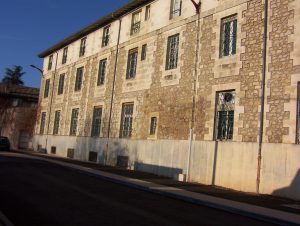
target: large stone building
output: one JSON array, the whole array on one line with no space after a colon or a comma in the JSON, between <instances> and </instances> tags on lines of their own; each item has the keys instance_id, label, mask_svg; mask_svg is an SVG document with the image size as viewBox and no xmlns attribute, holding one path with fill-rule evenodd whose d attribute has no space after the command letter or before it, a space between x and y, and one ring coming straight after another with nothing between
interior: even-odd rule
<instances>
[{"instance_id":1,"label":"large stone building","mask_svg":"<svg viewBox=\"0 0 300 226\"><path fill-rule=\"evenodd\" d=\"M44 61L44 78L41 85L41 105L40 120L36 127L35 148L47 148L48 152L61 156L113 165L119 164L132 169L150 172L179 179L186 176L189 181L216 185L248 192L258 192L300 199L299 93L300 87L300 0L203 0L198 14L191 0L135 0L69 37L39 55Z\"/></svg>"}]
</instances>

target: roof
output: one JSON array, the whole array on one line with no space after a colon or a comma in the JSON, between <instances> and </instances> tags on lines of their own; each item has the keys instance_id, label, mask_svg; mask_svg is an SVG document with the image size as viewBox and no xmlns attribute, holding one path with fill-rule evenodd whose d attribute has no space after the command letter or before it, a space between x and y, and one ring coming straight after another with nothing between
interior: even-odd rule
<instances>
[{"instance_id":1,"label":"roof","mask_svg":"<svg viewBox=\"0 0 300 226\"><path fill-rule=\"evenodd\" d=\"M39 89L37 88L27 87L23 86L13 85L1 84L0 82L0 96L8 96L16 98L28 98L32 100L38 100L39 96Z\"/></svg>"},{"instance_id":2,"label":"roof","mask_svg":"<svg viewBox=\"0 0 300 226\"><path fill-rule=\"evenodd\" d=\"M79 31L66 38L48 49L39 54L38 57L43 58L49 55L50 55L56 51L65 47L75 41L82 38L87 35L96 30L107 25L116 20L135 9L142 6L154 1L155 0L133 0L128 3L115 11L103 17Z\"/></svg>"}]
</instances>

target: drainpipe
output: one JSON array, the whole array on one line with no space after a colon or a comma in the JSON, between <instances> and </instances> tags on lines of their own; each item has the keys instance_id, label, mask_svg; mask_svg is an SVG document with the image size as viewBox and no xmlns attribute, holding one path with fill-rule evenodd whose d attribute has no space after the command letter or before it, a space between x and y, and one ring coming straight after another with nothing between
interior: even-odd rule
<instances>
[{"instance_id":1,"label":"drainpipe","mask_svg":"<svg viewBox=\"0 0 300 226\"><path fill-rule=\"evenodd\" d=\"M265 95L266 75L266 70L267 64L266 60L267 56L268 26L268 0L265 0L264 15L264 33L263 54L262 81L261 88L262 86L262 91L260 103L261 104L260 121L259 140L258 161L257 173L256 192L259 193L260 191L260 184L261 172L262 152L263 137L264 131L264 116L265 106L264 108L265 102Z\"/></svg>"},{"instance_id":2,"label":"drainpipe","mask_svg":"<svg viewBox=\"0 0 300 226\"><path fill-rule=\"evenodd\" d=\"M115 59L114 72L112 88L110 106L109 118L108 125L108 129L106 146L106 150L104 160L104 165L106 165L107 164L109 148L109 143L111 126L112 116L113 103L114 99L115 86L117 70L117 64L119 51L120 39L121 27L122 23L122 19L119 19L119 27L117 43L117 47Z\"/></svg>"},{"instance_id":3,"label":"drainpipe","mask_svg":"<svg viewBox=\"0 0 300 226\"><path fill-rule=\"evenodd\" d=\"M47 152L47 147L48 141L49 129L51 116L52 104L54 95L54 91L55 81L57 68L58 56L58 51L56 51L56 61L55 65L54 76L52 84L52 89L50 101L50 106L48 118L47 128L46 135L46 139L45 144L46 154Z\"/></svg>"},{"instance_id":4,"label":"drainpipe","mask_svg":"<svg viewBox=\"0 0 300 226\"><path fill-rule=\"evenodd\" d=\"M198 72L199 50L200 48L200 17L201 1L199 0L199 3L197 3L193 0L191 0L195 7L197 15L197 42L195 55L196 55L195 59L195 63L193 81L193 97L192 114L190 127L189 138L188 154L187 163L186 176L186 180L188 183L190 176L191 155L192 153L192 144L194 131L195 119L196 97L197 76Z\"/></svg>"}]
</instances>

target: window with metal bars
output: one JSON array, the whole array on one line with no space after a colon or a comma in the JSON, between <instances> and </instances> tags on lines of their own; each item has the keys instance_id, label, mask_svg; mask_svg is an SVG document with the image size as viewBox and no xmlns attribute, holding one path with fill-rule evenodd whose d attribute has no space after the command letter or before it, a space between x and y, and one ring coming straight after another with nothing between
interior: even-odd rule
<instances>
[{"instance_id":1,"label":"window with metal bars","mask_svg":"<svg viewBox=\"0 0 300 226\"><path fill-rule=\"evenodd\" d=\"M146 59L147 51L147 44L144 44L142 47L141 57L141 61L144 61Z\"/></svg>"},{"instance_id":2,"label":"window with metal bars","mask_svg":"<svg viewBox=\"0 0 300 226\"><path fill-rule=\"evenodd\" d=\"M60 74L59 79L58 90L57 94L60 95L62 95L64 91L64 86L65 74Z\"/></svg>"},{"instance_id":3,"label":"window with metal bars","mask_svg":"<svg viewBox=\"0 0 300 226\"><path fill-rule=\"evenodd\" d=\"M166 62L166 70L169 70L177 68L178 60L179 42L179 34L178 34L168 37L167 51Z\"/></svg>"},{"instance_id":4,"label":"window with metal bars","mask_svg":"<svg viewBox=\"0 0 300 226\"><path fill-rule=\"evenodd\" d=\"M130 138L132 134L132 130L133 116L133 112L134 104L132 103L125 103L127 104L123 104L122 109L121 123L120 138Z\"/></svg>"},{"instance_id":5,"label":"window with metal bars","mask_svg":"<svg viewBox=\"0 0 300 226\"><path fill-rule=\"evenodd\" d=\"M157 117L151 117L150 124L150 133L149 134L151 135L155 135L156 134L157 122Z\"/></svg>"},{"instance_id":6,"label":"window with metal bars","mask_svg":"<svg viewBox=\"0 0 300 226\"><path fill-rule=\"evenodd\" d=\"M132 15L131 33L131 35L138 33L140 31L141 23L141 11L134 13Z\"/></svg>"},{"instance_id":7,"label":"window with metal bars","mask_svg":"<svg viewBox=\"0 0 300 226\"><path fill-rule=\"evenodd\" d=\"M53 128L53 135L58 135L59 131L60 121L61 112L59 111L55 111L54 125Z\"/></svg>"},{"instance_id":8,"label":"window with metal bars","mask_svg":"<svg viewBox=\"0 0 300 226\"><path fill-rule=\"evenodd\" d=\"M75 81L75 86L74 90L76 91L80 91L82 86L83 75L83 71L84 69L85 68L81 67L77 69Z\"/></svg>"},{"instance_id":9,"label":"window with metal bars","mask_svg":"<svg viewBox=\"0 0 300 226\"><path fill-rule=\"evenodd\" d=\"M103 29L102 43L102 47L104 47L108 46L110 38L110 26L111 25L107 26Z\"/></svg>"},{"instance_id":10,"label":"window with metal bars","mask_svg":"<svg viewBox=\"0 0 300 226\"><path fill-rule=\"evenodd\" d=\"M44 94L44 98L47 98L49 95L50 83L50 79L47 79L45 82Z\"/></svg>"},{"instance_id":11,"label":"window with metal bars","mask_svg":"<svg viewBox=\"0 0 300 226\"><path fill-rule=\"evenodd\" d=\"M222 57L234 55L236 54L237 31L237 15L235 15L222 19L221 23L221 27L220 52L220 57Z\"/></svg>"},{"instance_id":12,"label":"window with metal bars","mask_svg":"<svg viewBox=\"0 0 300 226\"><path fill-rule=\"evenodd\" d=\"M105 81L106 69L107 63L107 59L104 59L100 61L99 64L98 76L97 83L98 87L100 85L103 85Z\"/></svg>"},{"instance_id":13,"label":"window with metal bars","mask_svg":"<svg viewBox=\"0 0 300 226\"><path fill-rule=\"evenodd\" d=\"M80 46L79 57L81 57L85 55L86 46L86 42L87 38L86 37L82 39L81 40Z\"/></svg>"},{"instance_id":14,"label":"window with metal bars","mask_svg":"<svg viewBox=\"0 0 300 226\"><path fill-rule=\"evenodd\" d=\"M216 140L233 140L234 120L235 98L235 91L220 91L222 92L217 92L216 105L216 124L215 128L216 132L215 131Z\"/></svg>"},{"instance_id":15,"label":"window with metal bars","mask_svg":"<svg viewBox=\"0 0 300 226\"><path fill-rule=\"evenodd\" d=\"M63 50L62 63L63 64L65 64L67 62L68 48L69 47L65 47Z\"/></svg>"},{"instance_id":16,"label":"window with metal bars","mask_svg":"<svg viewBox=\"0 0 300 226\"><path fill-rule=\"evenodd\" d=\"M99 137L101 132L101 128L102 112L102 108L100 107L95 107L93 113L92 129L91 136L94 137Z\"/></svg>"},{"instance_id":17,"label":"window with metal bars","mask_svg":"<svg viewBox=\"0 0 300 226\"><path fill-rule=\"evenodd\" d=\"M70 128L70 136L76 136L77 131L77 127L79 114L79 110L78 108L76 109L72 109L71 121Z\"/></svg>"},{"instance_id":18,"label":"window with metal bars","mask_svg":"<svg viewBox=\"0 0 300 226\"><path fill-rule=\"evenodd\" d=\"M138 52L138 48L137 48L130 50L128 54L128 59L127 68L126 79L130 79L135 77L136 73L137 66Z\"/></svg>"},{"instance_id":19,"label":"window with metal bars","mask_svg":"<svg viewBox=\"0 0 300 226\"><path fill-rule=\"evenodd\" d=\"M41 116L40 127L40 134L43 135L45 131L45 127L46 117L46 112L42 112Z\"/></svg>"},{"instance_id":20,"label":"window with metal bars","mask_svg":"<svg viewBox=\"0 0 300 226\"><path fill-rule=\"evenodd\" d=\"M170 19L180 16L181 14L182 0L171 0L171 6L170 15Z\"/></svg>"},{"instance_id":21,"label":"window with metal bars","mask_svg":"<svg viewBox=\"0 0 300 226\"><path fill-rule=\"evenodd\" d=\"M48 70L51 70L52 69L53 61L53 55L51 55L49 56L48 65Z\"/></svg>"},{"instance_id":22,"label":"window with metal bars","mask_svg":"<svg viewBox=\"0 0 300 226\"><path fill-rule=\"evenodd\" d=\"M297 132L296 143L299 144L300 144L300 82L298 82L297 89Z\"/></svg>"}]
</instances>

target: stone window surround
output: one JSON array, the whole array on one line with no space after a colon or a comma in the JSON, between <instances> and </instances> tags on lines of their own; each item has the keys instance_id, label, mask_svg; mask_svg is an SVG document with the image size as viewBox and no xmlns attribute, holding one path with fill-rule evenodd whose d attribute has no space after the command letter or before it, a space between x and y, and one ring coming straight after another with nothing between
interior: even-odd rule
<instances>
[{"instance_id":1,"label":"stone window surround","mask_svg":"<svg viewBox=\"0 0 300 226\"><path fill-rule=\"evenodd\" d=\"M111 59L111 53L106 53L108 54L103 54L99 55L96 59L96 73L92 73L91 75L93 80L94 78L96 82L94 84L90 84L90 87L94 86L94 90L95 97L101 97L105 95L106 88L108 80L109 79L107 79L110 74L109 72ZM106 70L106 77L104 83L104 84L98 86L97 83L98 76L99 70L99 62L104 59L107 59Z\"/></svg>"},{"instance_id":2,"label":"stone window surround","mask_svg":"<svg viewBox=\"0 0 300 226\"><path fill-rule=\"evenodd\" d=\"M136 125L136 119L138 111L137 112L138 105L137 107L138 103L138 102L136 97L131 98L122 98L120 102L117 104L117 108L115 104L114 111L114 112L118 112L117 116L117 120L116 122L117 124L116 137L120 138L121 128L122 110L123 104L129 103L133 103L134 107L133 108L133 114L132 119L133 117L132 128L132 138L133 136L135 131ZM123 138L121 139L125 139L127 138Z\"/></svg>"},{"instance_id":3,"label":"stone window surround","mask_svg":"<svg viewBox=\"0 0 300 226\"><path fill-rule=\"evenodd\" d=\"M78 136L79 132L81 128L80 127L80 122L79 124L81 117L80 119L81 114L81 110L79 105L74 105L76 106L69 107L69 112L68 110L69 114L69 120L67 128L69 129L68 134L69 137L74 137ZM76 130L76 135L71 135L71 129L72 117L72 113L74 109L78 109L77 125Z\"/></svg>"},{"instance_id":4,"label":"stone window surround","mask_svg":"<svg viewBox=\"0 0 300 226\"><path fill-rule=\"evenodd\" d=\"M91 109L92 109L91 114L92 114L91 116L92 122L91 120L91 125L92 127L93 120L93 109L96 107L102 108L101 127L100 130L100 136L96 138L102 138L104 137L103 130L105 126L105 121L103 120L105 117L105 113L106 109L105 107L106 105L104 101L98 101L100 102L96 102L92 104ZM86 114L85 117L86 120L88 118ZM91 136L91 131L92 129L91 127L90 134ZM87 112L86 113L87 115Z\"/></svg>"},{"instance_id":5,"label":"stone window surround","mask_svg":"<svg viewBox=\"0 0 300 226\"><path fill-rule=\"evenodd\" d=\"M55 136L57 136L61 134L62 126L63 119L62 116L62 108L58 108L54 109L53 113L52 117L53 116L52 131L52 135ZM58 133L56 134L53 133L54 132L55 120L55 116L57 111L60 111L60 116L59 120Z\"/></svg>"},{"instance_id":6,"label":"stone window surround","mask_svg":"<svg viewBox=\"0 0 300 226\"><path fill-rule=\"evenodd\" d=\"M216 102L216 96L217 92L222 91L231 90L235 90L236 95L235 98L235 115L234 120L233 139L228 141L221 141L224 142L241 142L243 138L242 135L239 135L239 128L243 128L243 121L239 119L241 113L244 113L244 107L240 105L240 98L242 98L244 94L244 93L240 91L240 82L235 82L237 83L222 84L218 85L213 85L212 87L212 91L210 95L207 95L206 100L210 102L211 103L210 107L206 111L206 116L209 120L208 119L205 123L205 128L208 128L209 132L209 133L204 135L204 140L207 141L212 141L214 140L215 118L216 108L215 110Z\"/></svg>"},{"instance_id":7,"label":"stone window surround","mask_svg":"<svg viewBox=\"0 0 300 226\"><path fill-rule=\"evenodd\" d=\"M163 62L161 66L160 65L160 70L162 73L161 82L161 86L163 87L171 85L178 85L181 78L181 69L183 66L182 56L184 53L183 44L185 41L185 39L183 35L183 31L182 26L178 27L174 28L176 29L169 30L165 32L162 34L165 38L164 49L163 58ZM168 37L172 36L178 34L179 34L179 40L178 57L177 68L168 70L166 70L165 64L166 66L167 55Z\"/></svg>"},{"instance_id":8,"label":"stone window surround","mask_svg":"<svg viewBox=\"0 0 300 226\"><path fill-rule=\"evenodd\" d=\"M247 9L247 4L242 4L219 12L213 15L213 20L216 20L216 26L214 27L214 31L216 35L216 40L212 43L216 48L215 55L212 57L215 61L214 70L214 77L217 78L225 77L234 75L238 75L241 67L242 69L242 62L240 58L241 53L245 53L245 47L241 45L242 39L246 38L244 31L242 34L242 24L244 24L245 20L242 16L242 12ZM220 48L221 28L222 19L235 14L237 15L237 19L238 23L237 27L236 54L234 55L221 57L219 52ZM201 63L201 56L199 61ZM201 50L201 43L200 48ZM203 25L203 20L202 23Z\"/></svg>"},{"instance_id":9,"label":"stone window surround","mask_svg":"<svg viewBox=\"0 0 300 226\"><path fill-rule=\"evenodd\" d=\"M132 138L133 124L134 116L133 118L134 108L134 102L124 102L126 103L122 103L121 113L120 128L120 133L119 138L122 139L130 139ZM130 128L131 127L131 130L125 129L126 130L121 129L124 128L125 123L124 123L126 118L126 114L124 114L124 110L126 109L126 106L132 106L132 114L130 114L131 116L132 122L131 120L131 125L132 126L126 128ZM130 135L129 136L125 136L122 134L124 134L123 132L125 131L130 131Z\"/></svg>"},{"instance_id":10,"label":"stone window surround","mask_svg":"<svg viewBox=\"0 0 300 226\"><path fill-rule=\"evenodd\" d=\"M149 130L147 130L148 138L146 139L151 140L156 140L158 135L159 125L159 112L152 112L148 114L148 116L149 120L147 129ZM151 135L150 135L151 119L152 117L156 117L157 119L156 126L156 130L155 134Z\"/></svg>"},{"instance_id":11,"label":"stone window surround","mask_svg":"<svg viewBox=\"0 0 300 226\"><path fill-rule=\"evenodd\" d=\"M85 82L86 79L89 74L89 72L86 68L87 61L86 61L79 63L75 65L74 66L74 73L70 72L73 74L70 77L71 81L69 89L69 94L73 94L71 96L71 100L76 101L76 100L80 100L82 97L82 92L85 88L86 85ZM77 69L83 67L83 73L81 89L79 91L75 91L75 87L76 77Z\"/></svg>"},{"instance_id":12,"label":"stone window surround","mask_svg":"<svg viewBox=\"0 0 300 226\"><path fill-rule=\"evenodd\" d=\"M102 130L103 128L103 117L104 119L103 115L104 117L103 105L94 105L92 109L92 118L90 130L90 136L94 138L100 138L103 134ZM94 110L96 109L101 109L101 115L100 122L101 120L100 127L100 132L98 136L94 135L93 134L94 117Z\"/></svg>"}]
</instances>

